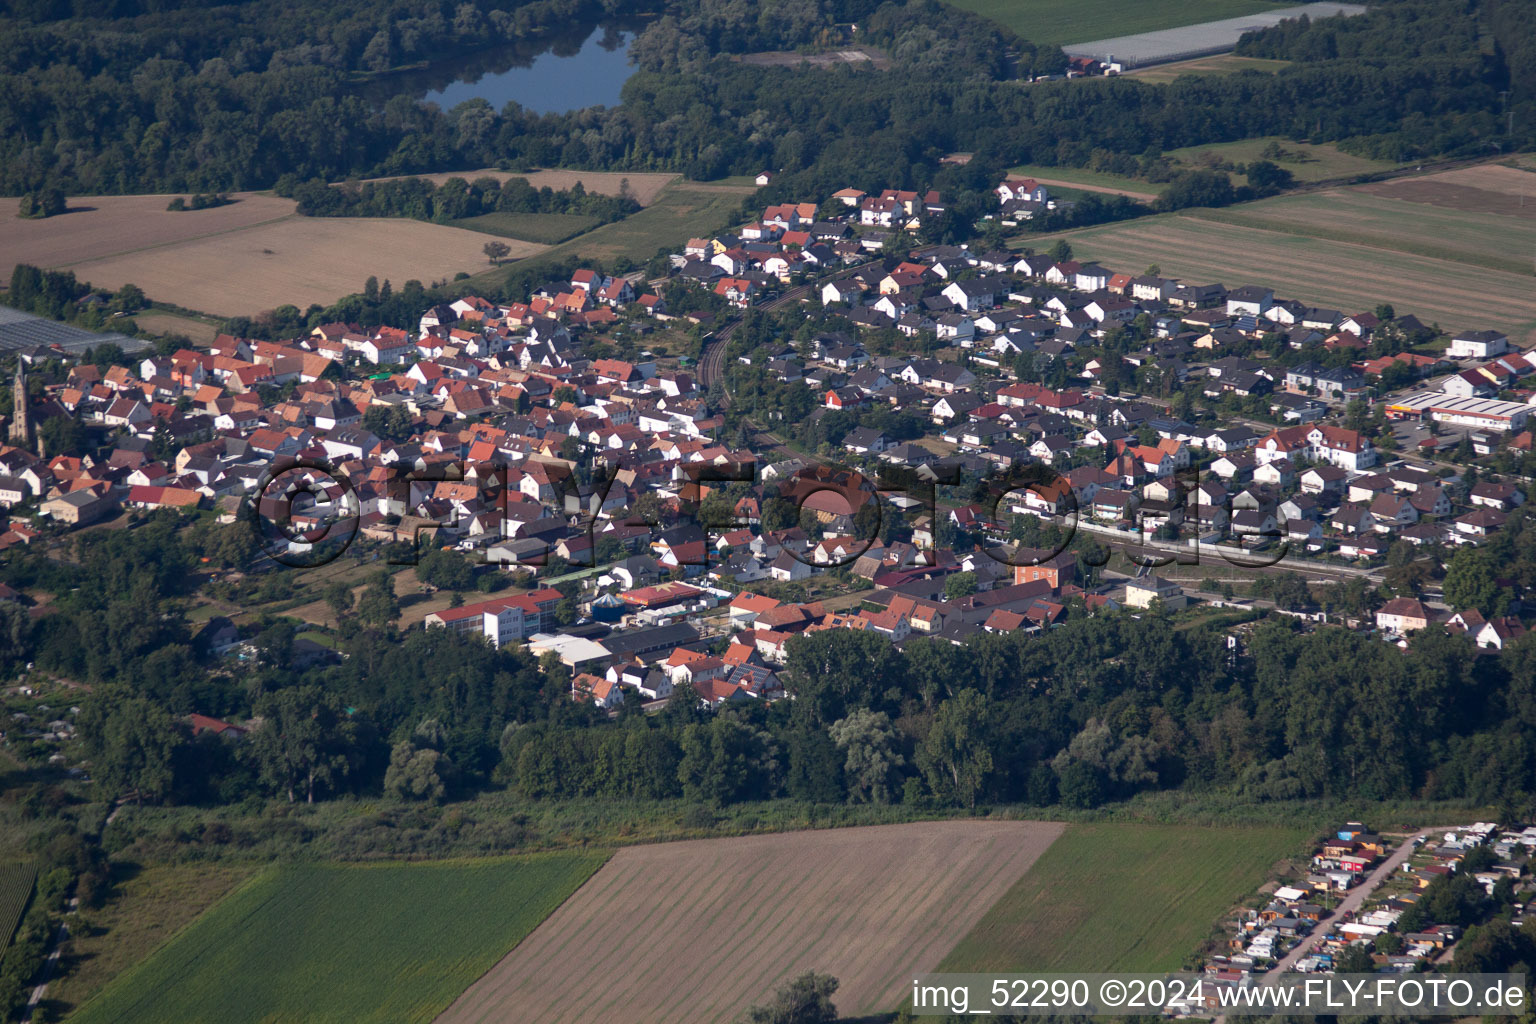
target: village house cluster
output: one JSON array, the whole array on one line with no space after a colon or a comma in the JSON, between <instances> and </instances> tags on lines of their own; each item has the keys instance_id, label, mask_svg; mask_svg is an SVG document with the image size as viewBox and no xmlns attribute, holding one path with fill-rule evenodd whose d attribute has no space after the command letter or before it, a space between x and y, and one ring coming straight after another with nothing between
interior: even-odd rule
<instances>
[{"instance_id":1,"label":"village house cluster","mask_svg":"<svg viewBox=\"0 0 1536 1024\"><path fill-rule=\"evenodd\" d=\"M1428 830L1412 837L1387 839L1357 822L1348 822L1316 847L1305 877L1266 888L1267 902L1241 912L1229 925L1226 951L1208 957L1203 971L1215 981L1237 985L1250 984L1281 972L1332 973L1346 967L1386 973L1410 973L1450 962L1468 922L1435 921L1433 913L1413 909L1440 885L1460 872L1472 874L1479 894L1491 900L1489 915L1505 903L1513 909L1513 925L1520 926L1532 886L1527 871L1536 843L1536 827L1510 831L1488 821L1446 830Z\"/></svg>"},{"instance_id":2,"label":"village house cluster","mask_svg":"<svg viewBox=\"0 0 1536 1024\"><path fill-rule=\"evenodd\" d=\"M673 319L654 283L583 269L535 288L526 303L495 303L472 295L424 310L414 331L334 322L280 343L220 335L212 344L104 369L76 361L39 403L26 398L25 369L62 351L21 351L11 446L0 449L0 505L35 515L14 515L0 546L35 541L42 525L83 527L122 508L203 511L233 522L243 501L295 528L300 547L345 517L369 540L416 542L423 534L530 577L531 592L437 612L426 623L554 653L574 674L573 696L613 707L628 689L655 701L687 682L708 702L774 696L789 637L832 627L873 632L893 643L924 634L960 643L980 633L1048 629L1078 609L1183 607L1184 588L1154 574L1112 584L1086 580L1072 552L956 553L947 537L961 533L994 550L1017 539L1013 520L1030 515L1122 540L1132 533L1168 544L1231 542L1349 560L1379 560L1390 544L1479 544L1527 498L1516 484L1485 479L1466 489L1454 467L1399 458L1338 421L1347 402L1373 393L1388 370L1411 385L1384 400L1389 416L1465 428L1478 443L1529 449L1529 360L1494 331L1457 334L1445 354L1352 359L1379 335L1423 330L1413 318L1325 310L1277 297L1270 287L1188 283L1069 259L933 245L889 257L891 240L946 214L937 192L841 190L824 201L775 205L737 232L687 243L662 291L697 286L740 308L801 281L806 311L846 325L739 354L783 385L806 389L813 418L889 410L915 416L925 435L899 438L862 425L841 436L837 457L726 444L721 402L709 400L697 367L643 350L625 360L588 351L619 327L639 335ZM1048 466L1047 482L1012 491L996 512L981 504L927 506L878 487L881 467L946 479ZM1195 426L1134 385L1143 369L1265 411ZM37 422L71 416L111 433L110 451L96 459L47 453ZM752 592L833 572L862 593L857 604L781 601ZM1002 216L1027 219L1054 201L1040 183L1010 177L996 189ZM1133 321L1147 330L1118 371L1079 354ZM1492 648L1525 631L1518 618L1463 615L1449 623ZM1375 624L1395 637L1423 628L1433 616L1418 602L1402 598L1383 607ZM581 568L578 623L557 623L552 579ZM692 514L734 481L746 482L727 525L697 523ZM284 467L316 486L307 500L262 491ZM890 329L912 340L913 354L872 354L868 332ZM1330 363L1255 358L1252 343L1264 338ZM799 523L764 528L764 506L783 497L798 503ZM859 530L873 506L903 527L882 541Z\"/></svg>"}]
</instances>

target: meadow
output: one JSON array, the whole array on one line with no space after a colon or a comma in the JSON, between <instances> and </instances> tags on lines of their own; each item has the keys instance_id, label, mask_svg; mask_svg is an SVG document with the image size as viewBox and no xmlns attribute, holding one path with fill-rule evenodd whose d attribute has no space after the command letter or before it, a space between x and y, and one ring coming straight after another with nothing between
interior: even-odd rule
<instances>
[{"instance_id":1,"label":"meadow","mask_svg":"<svg viewBox=\"0 0 1536 1024\"><path fill-rule=\"evenodd\" d=\"M621 257L640 263L647 261L663 248L673 252L693 236L718 232L741 220L739 212L742 201L755 190L750 186L680 183L668 187L650 205L621 221L605 224L521 262L519 270L576 256L587 257L610 263ZM489 287L503 273L498 270L483 270L473 278Z\"/></svg>"},{"instance_id":2,"label":"meadow","mask_svg":"<svg viewBox=\"0 0 1536 1024\"><path fill-rule=\"evenodd\" d=\"M1293 141L1282 137L1262 137L1232 142L1169 150L1164 155L1185 167L1198 168L1212 159L1238 164L1244 164L1267 158L1291 173L1298 182L1324 181L1389 171L1402 165L1389 161L1365 158L1346 153L1331 144L1317 144ZM1265 157L1264 152L1273 143L1283 151L1280 157ZM1247 183L1244 175L1234 175L1237 184ZM1250 58L1232 58L1245 61Z\"/></svg>"},{"instance_id":3,"label":"meadow","mask_svg":"<svg viewBox=\"0 0 1536 1024\"><path fill-rule=\"evenodd\" d=\"M1062 824L1040 822L958 820L666 843L622 849L592 880L445 1012L440 1024L556 1022L620 1024L689 1024L732 1020L788 978L812 968L841 980L835 1001L843 1017L892 1011L915 973L930 970L1061 834ZM591 970L568 969L578 959Z\"/></svg>"},{"instance_id":4,"label":"meadow","mask_svg":"<svg viewBox=\"0 0 1536 1024\"><path fill-rule=\"evenodd\" d=\"M0 956L8 946L30 900L36 876L36 865L29 862L13 862L0 866Z\"/></svg>"},{"instance_id":5,"label":"meadow","mask_svg":"<svg viewBox=\"0 0 1536 1024\"><path fill-rule=\"evenodd\" d=\"M1272 10L1288 5L1267 0L1139 0L1135 4L1122 0L948 0L956 6L983 15L1013 30L1026 39L1037 44L1068 44L1185 26Z\"/></svg>"},{"instance_id":6,"label":"meadow","mask_svg":"<svg viewBox=\"0 0 1536 1024\"><path fill-rule=\"evenodd\" d=\"M1073 824L948 954L939 969L956 972L1024 971L1147 972L1179 968L1211 933L1222 914L1254 891L1277 862L1300 851L1312 832L1300 829L1250 827L1232 828L1122 824Z\"/></svg>"},{"instance_id":7,"label":"meadow","mask_svg":"<svg viewBox=\"0 0 1536 1024\"><path fill-rule=\"evenodd\" d=\"M597 218L575 214L495 212L452 221L451 226L529 242L550 245L566 241L595 227L599 222Z\"/></svg>"},{"instance_id":8,"label":"meadow","mask_svg":"<svg viewBox=\"0 0 1536 1024\"><path fill-rule=\"evenodd\" d=\"M378 865L292 864L265 870L202 915L144 961L120 976L70 1018L78 1024L218 1020L223 1024L303 1022L428 1022L565 900L605 861L607 854L587 852L466 861Z\"/></svg>"},{"instance_id":9,"label":"meadow","mask_svg":"<svg viewBox=\"0 0 1536 1024\"><path fill-rule=\"evenodd\" d=\"M1189 60L1148 66L1128 71L1128 76L1158 84L1170 82L1185 74L1232 74L1242 71L1274 72L1288 65L1289 61L1249 57L1228 53Z\"/></svg>"},{"instance_id":10,"label":"meadow","mask_svg":"<svg viewBox=\"0 0 1536 1024\"><path fill-rule=\"evenodd\" d=\"M142 867L126 864L116 865L111 899L102 907L88 912L88 927L73 926L68 971L50 986L49 997L58 1006L72 1008L83 1003L122 972L143 959L252 875L256 869L249 865L200 862L188 864L161 864Z\"/></svg>"}]
</instances>

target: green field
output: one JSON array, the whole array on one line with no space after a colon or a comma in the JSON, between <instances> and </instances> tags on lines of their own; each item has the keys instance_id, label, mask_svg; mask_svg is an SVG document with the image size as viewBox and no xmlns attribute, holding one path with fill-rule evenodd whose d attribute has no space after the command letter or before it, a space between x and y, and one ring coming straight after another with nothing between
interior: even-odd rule
<instances>
[{"instance_id":1,"label":"green field","mask_svg":"<svg viewBox=\"0 0 1536 1024\"><path fill-rule=\"evenodd\" d=\"M448 222L453 226L490 234L543 244L558 244L594 228L600 222L595 217L572 214L546 213L516 213L496 212Z\"/></svg>"},{"instance_id":2,"label":"green field","mask_svg":"<svg viewBox=\"0 0 1536 1024\"><path fill-rule=\"evenodd\" d=\"M1402 165L1388 161L1363 158L1344 153L1331 144L1313 144L1276 137L1264 137L1235 142L1185 148L1167 151L1166 156L1188 167L1197 168L1205 162L1201 159L1208 154L1227 162L1244 164L1265 158L1262 153L1270 143L1277 143L1286 154L1273 162L1290 171L1297 181L1308 182L1345 178L1391 170ZM1245 183L1245 178L1239 174L1235 179L1240 184Z\"/></svg>"},{"instance_id":3,"label":"green field","mask_svg":"<svg viewBox=\"0 0 1536 1024\"><path fill-rule=\"evenodd\" d=\"M1242 71L1259 71L1272 73L1288 65L1289 61L1249 57L1226 53L1197 59L1150 66L1133 70L1127 73L1131 77L1153 83L1168 83L1185 74L1232 74Z\"/></svg>"},{"instance_id":4,"label":"green field","mask_svg":"<svg viewBox=\"0 0 1536 1024\"><path fill-rule=\"evenodd\" d=\"M1076 258L1096 261L1113 271L1137 274L1154 264L1163 275L1191 283L1258 284L1274 288L1280 297L1352 312L1367 311L1384 302L1447 330L1502 329L1519 341L1536 335L1536 315L1531 276L1444 258L1455 253L1442 246L1441 259L1402 250L1413 243L1398 235L1388 247L1300 234L1297 224L1250 225L1246 217L1269 218L1266 205L1292 196L1213 211L1192 210L1043 236L1021 235L1014 244L1045 252L1060 237L1070 242ZM1425 205L1400 202L1405 233L1417 219L1436 221L1443 210ZM1332 226L1316 229L1332 234L1337 221L1323 206L1321 216ZM1341 211L1357 205L1351 200L1340 204ZM1310 198L1326 204L1327 196L1318 195ZM1508 231L1526 230L1522 222ZM1438 244L1425 237L1425 248Z\"/></svg>"},{"instance_id":5,"label":"green field","mask_svg":"<svg viewBox=\"0 0 1536 1024\"><path fill-rule=\"evenodd\" d=\"M606 853L572 853L472 861L378 865L290 865L268 869L208 911L137 967L129 969L70 1018L79 1024L218 1020L222 1024L335 1021L392 1024L430 1021L566 899L606 860Z\"/></svg>"},{"instance_id":6,"label":"green field","mask_svg":"<svg viewBox=\"0 0 1536 1024\"><path fill-rule=\"evenodd\" d=\"M0 866L0 956L9 945L30 898L36 877L36 865L29 862L14 862Z\"/></svg>"},{"instance_id":7,"label":"green field","mask_svg":"<svg viewBox=\"0 0 1536 1024\"><path fill-rule=\"evenodd\" d=\"M1100 824L1071 825L942 962L939 971L964 972L1017 971L1159 971L1180 967L1209 935L1223 913L1252 893L1278 861L1298 851L1311 834L1300 829Z\"/></svg>"},{"instance_id":8,"label":"green field","mask_svg":"<svg viewBox=\"0 0 1536 1024\"><path fill-rule=\"evenodd\" d=\"M956 6L983 15L1013 30L1025 39L1038 44L1068 44L1184 26L1278 9L1293 4L1260 0L948 0Z\"/></svg>"},{"instance_id":9,"label":"green field","mask_svg":"<svg viewBox=\"0 0 1536 1024\"><path fill-rule=\"evenodd\" d=\"M518 261L516 266L521 269L574 256L587 257L610 262L622 255L640 264L656 255L658 248L679 249L690 237L718 232L739 221L738 213L743 199L755 190L750 187L732 186L715 183L680 183L668 186L651 205L620 221L603 225L537 255ZM498 280L502 270L482 271L470 280L489 282Z\"/></svg>"}]
</instances>

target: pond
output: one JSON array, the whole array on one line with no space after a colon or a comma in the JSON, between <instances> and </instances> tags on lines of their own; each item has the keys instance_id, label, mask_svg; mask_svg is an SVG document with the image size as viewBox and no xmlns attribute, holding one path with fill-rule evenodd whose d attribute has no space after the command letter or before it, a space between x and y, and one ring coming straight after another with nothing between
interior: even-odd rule
<instances>
[{"instance_id":1,"label":"pond","mask_svg":"<svg viewBox=\"0 0 1536 1024\"><path fill-rule=\"evenodd\" d=\"M569 36L532 53L527 46L475 55L465 61L400 76L393 83L395 92L405 91L446 110L470 99L483 98L499 111L511 100L536 113L561 113L596 105L617 106L622 85L635 70L628 62L628 44L636 33L632 27L600 26L586 34Z\"/></svg>"}]
</instances>

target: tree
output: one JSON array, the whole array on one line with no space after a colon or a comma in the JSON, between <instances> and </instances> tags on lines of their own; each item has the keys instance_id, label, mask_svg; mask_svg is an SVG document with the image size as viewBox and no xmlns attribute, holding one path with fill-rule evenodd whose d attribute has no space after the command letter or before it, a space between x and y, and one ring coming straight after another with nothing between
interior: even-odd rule
<instances>
[{"instance_id":1,"label":"tree","mask_svg":"<svg viewBox=\"0 0 1536 1024\"><path fill-rule=\"evenodd\" d=\"M323 599L332 611L335 618L339 621L354 607L355 600L351 587L343 581L334 581L326 586L323 591Z\"/></svg>"},{"instance_id":2,"label":"tree","mask_svg":"<svg viewBox=\"0 0 1536 1024\"><path fill-rule=\"evenodd\" d=\"M1058 239L1047 252L1051 259L1060 262L1066 261L1071 259L1073 250L1070 244L1064 239Z\"/></svg>"},{"instance_id":3,"label":"tree","mask_svg":"<svg viewBox=\"0 0 1536 1024\"><path fill-rule=\"evenodd\" d=\"M364 624L378 628L382 628L394 622L400 616L400 607L394 591L393 579L387 571L380 570L366 588L357 604L357 615Z\"/></svg>"},{"instance_id":4,"label":"tree","mask_svg":"<svg viewBox=\"0 0 1536 1024\"><path fill-rule=\"evenodd\" d=\"M831 998L838 988L838 980L831 976L807 972L795 978L779 989L768 1003L750 1008L742 1019L743 1024L836 1024L837 1012Z\"/></svg>"},{"instance_id":5,"label":"tree","mask_svg":"<svg viewBox=\"0 0 1536 1024\"><path fill-rule=\"evenodd\" d=\"M447 790L445 776L450 765L446 757L436 749L416 747L411 741L402 741L394 746L384 781L385 792L401 800L439 802L445 797Z\"/></svg>"},{"instance_id":6,"label":"tree","mask_svg":"<svg viewBox=\"0 0 1536 1024\"><path fill-rule=\"evenodd\" d=\"M1291 187L1294 182L1292 173L1268 160L1259 160L1249 164L1246 172L1250 188L1260 195L1271 195Z\"/></svg>"},{"instance_id":7,"label":"tree","mask_svg":"<svg viewBox=\"0 0 1536 1024\"><path fill-rule=\"evenodd\" d=\"M418 580L445 590L460 591L472 588L474 581L474 570L468 560L459 552L435 547L420 557L414 570Z\"/></svg>"},{"instance_id":8,"label":"tree","mask_svg":"<svg viewBox=\"0 0 1536 1024\"><path fill-rule=\"evenodd\" d=\"M1509 594L1498 582L1491 553L1483 546L1463 545L1458 548L1448 562L1443 585L1444 600L1457 611L1475 607L1485 615L1499 615L1504 613Z\"/></svg>"},{"instance_id":9,"label":"tree","mask_svg":"<svg viewBox=\"0 0 1536 1024\"><path fill-rule=\"evenodd\" d=\"M486 242L482 250L492 265L496 265L510 254L510 248L506 243L498 241Z\"/></svg>"},{"instance_id":10,"label":"tree","mask_svg":"<svg viewBox=\"0 0 1536 1024\"><path fill-rule=\"evenodd\" d=\"M133 795L134 803L156 802L170 793L174 782L174 760L186 738L166 710L154 702L116 687L96 691L82 703L78 725L96 785L111 798Z\"/></svg>"},{"instance_id":11,"label":"tree","mask_svg":"<svg viewBox=\"0 0 1536 1024\"><path fill-rule=\"evenodd\" d=\"M946 578L944 590L946 601L955 601L976 593L977 582L975 572L967 572L953 573Z\"/></svg>"},{"instance_id":12,"label":"tree","mask_svg":"<svg viewBox=\"0 0 1536 1024\"><path fill-rule=\"evenodd\" d=\"M342 708L339 697L314 685L284 688L259 700L256 710L263 723L251 736L250 744L262 781L278 792L285 793L290 803L295 802L299 791L304 793L306 802L313 803L317 792L336 788L351 772L351 760L357 740L355 723Z\"/></svg>"},{"instance_id":13,"label":"tree","mask_svg":"<svg viewBox=\"0 0 1536 1024\"><path fill-rule=\"evenodd\" d=\"M896 781L905 758L896 750L895 732L886 713L859 709L829 727L829 734L838 747L846 752L844 767L851 801L881 804L891 803Z\"/></svg>"},{"instance_id":14,"label":"tree","mask_svg":"<svg viewBox=\"0 0 1536 1024\"><path fill-rule=\"evenodd\" d=\"M919 751L919 761L932 791L961 805L974 809L994 769L993 757L988 744L991 714L990 702L986 696L974 689L966 688L941 705Z\"/></svg>"}]
</instances>

